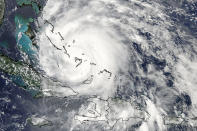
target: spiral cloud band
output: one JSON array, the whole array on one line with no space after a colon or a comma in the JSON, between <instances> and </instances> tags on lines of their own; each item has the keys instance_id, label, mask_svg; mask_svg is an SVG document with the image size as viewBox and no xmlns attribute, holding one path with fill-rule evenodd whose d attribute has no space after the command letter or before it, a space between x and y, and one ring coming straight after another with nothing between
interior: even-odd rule
<instances>
[{"instance_id":1,"label":"spiral cloud band","mask_svg":"<svg viewBox=\"0 0 197 131\"><path fill-rule=\"evenodd\" d=\"M113 24L105 17L98 13L106 9L102 9L102 5L98 5L95 1L90 1L89 6L81 9L75 7L63 13L65 14L59 13L62 15L59 19L57 14L50 14L50 12L46 12L43 14L43 18L45 21L43 30L40 36L40 49L39 53L40 63L42 67L48 76L56 79L61 82L67 83L67 85L80 94L85 94L98 95L106 98L110 96L114 93L115 89L114 81L116 77L120 71L126 71L126 65L128 58L128 50L126 46L122 41L121 35L113 28ZM46 6L50 8L51 2L49 1ZM62 8L57 6L55 10L59 10ZM57 18L53 19L55 15ZM57 1L61 3L63 1Z\"/></svg>"},{"instance_id":2,"label":"spiral cloud band","mask_svg":"<svg viewBox=\"0 0 197 131\"><path fill-rule=\"evenodd\" d=\"M165 7L157 0L146 1L141 0L48 0L43 10L42 16L38 19L38 26L40 30L37 36L39 47L39 65L44 74L42 82L42 91L45 96L56 96L60 98L70 96L74 96L74 98L85 99L83 104L74 111L69 114L68 121L72 124L62 124L60 130L80 128L86 128L88 124L93 127L92 121L102 125L103 130L127 130L128 127L137 128L142 131L155 130L164 131L170 126L182 123L187 116L188 125L195 125L196 111L197 102L196 101L195 91L196 79L195 75L197 71L195 66L197 62L195 51L197 48L195 44L196 40L191 34L188 38L188 32L184 32L181 26L174 24ZM181 45L180 39L183 39L190 44ZM194 74L188 77L191 71Z\"/></svg>"}]
</instances>

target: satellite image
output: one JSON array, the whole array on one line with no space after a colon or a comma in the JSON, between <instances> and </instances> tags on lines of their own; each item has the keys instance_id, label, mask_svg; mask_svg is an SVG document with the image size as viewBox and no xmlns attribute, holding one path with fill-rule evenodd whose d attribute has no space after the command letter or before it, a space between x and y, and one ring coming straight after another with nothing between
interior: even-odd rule
<instances>
[{"instance_id":1,"label":"satellite image","mask_svg":"<svg viewBox=\"0 0 197 131\"><path fill-rule=\"evenodd\" d=\"M197 0L0 0L0 131L197 131Z\"/></svg>"}]
</instances>

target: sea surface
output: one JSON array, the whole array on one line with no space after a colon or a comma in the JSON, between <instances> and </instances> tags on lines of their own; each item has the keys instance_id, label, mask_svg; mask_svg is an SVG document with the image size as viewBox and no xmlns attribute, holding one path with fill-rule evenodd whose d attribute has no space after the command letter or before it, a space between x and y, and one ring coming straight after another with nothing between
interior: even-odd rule
<instances>
[{"instance_id":1,"label":"sea surface","mask_svg":"<svg viewBox=\"0 0 197 131\"><path fill-rule=\"evenodd\" d=\"M197 0L191 0L79 0L49 0L45 1L37 0L5 0L5 9L3 21L0 27L0 130L5 131L117 131L193 131L197 130L197 76Z\"/></svg>"}]
</instances>

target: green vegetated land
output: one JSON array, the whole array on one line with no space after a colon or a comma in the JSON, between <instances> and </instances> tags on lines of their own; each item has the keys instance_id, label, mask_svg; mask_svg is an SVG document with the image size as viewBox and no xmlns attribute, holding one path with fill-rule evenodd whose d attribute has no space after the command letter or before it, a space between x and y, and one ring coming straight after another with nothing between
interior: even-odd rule
<instances>
[{"instance_id":1,"label":"green vegetated land","mask_svg":"<svg viewBox=\"0 0 197 131\"><path fill-rule=\"evenodd\" d=\"M15 61L12 59L4 55L0 54L0 70L1 70L9 75L10 75L10 79L16 84L19 86L24 88L29 91L34 95L38 95L36 94L39 93L40 89L41 78L38 72L36 71L27 64L24 63L20 61Z\"/></svg>"},{"instance_id":2,"label":"green vegetated land","mask_svg":"<svg viewBox=\"0 0 197 131\"><path fill-rule=\"evenodd\" d=\"M32 95L36 97L38 96L42 96L42 94L40 90L41 77L39 73L30 65L21 61L16 61L8 56L3 54L0 51L0 70L8 75L8 79L14 82L17 86L22 87L32 94ZM15 14L15 21L16 28L15 32L18 49L19 49L28 56L29 56L28 59L31 59L36 61L36 54L35 50L33 50L32 40L33 36L33 30L29 27L30 23L34 22L34 19L30 16L27 18L19 14ZM28 6L30 5L37 15L40 13L41 6L39 4L36 0L16 0L17 4L19 8L23 8L24 6ZM0 0L0 23L2 23L5 6L4 0ZM9 45L10 44L5 41L1 41L0 43L0 47L9 50Z\"/></svg>"}]
</instances>

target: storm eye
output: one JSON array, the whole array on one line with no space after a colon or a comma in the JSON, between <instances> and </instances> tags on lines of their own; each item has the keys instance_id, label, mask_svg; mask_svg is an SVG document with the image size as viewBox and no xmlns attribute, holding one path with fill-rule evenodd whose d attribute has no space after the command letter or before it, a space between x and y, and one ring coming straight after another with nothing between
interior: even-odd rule
<instances>
[{"instance_id":1,"label":"storm eye","mask_svg":"<svg viewBox=\"0 0 197 131\"><path fill-rule=\"evenodd\" d=\"M28 120L34 126L32 130L55 130L59 131L64 130L97 130L108 131L112 130L119 131L135 130L144 131L159 131L176 130L169 127L175 126L177 130L181 130L183 125L185 130L196 126L196 120L197 116L196 112L197 102L196 97L197 91L196 87L197 83L197 53L196 24L197 8L196 0L79 0L0 0L0 90L2 85L1 80L5 81L5 88L3 87L0 93L0 107L5 104L5 109L0 110L0 126L4 130L21 130L26 127L31 130L27 124ZM12 83L24 88L28 93L30 92L34 97L39 99L33 100L32 97L28 100L17 96L22 94L18 91L19 88L11 88ZM19 113L23 115L26 120L22 121L22 117L16 114ZM23 109L23 105L25 110L19 112L14 110ZM41 129L44 125L49 127ZM31 114L31 118L26 119ZM6 120L10 117L10 121ZM26 111L28 114L24 115Z\"/></svg>"}]
</instances>

